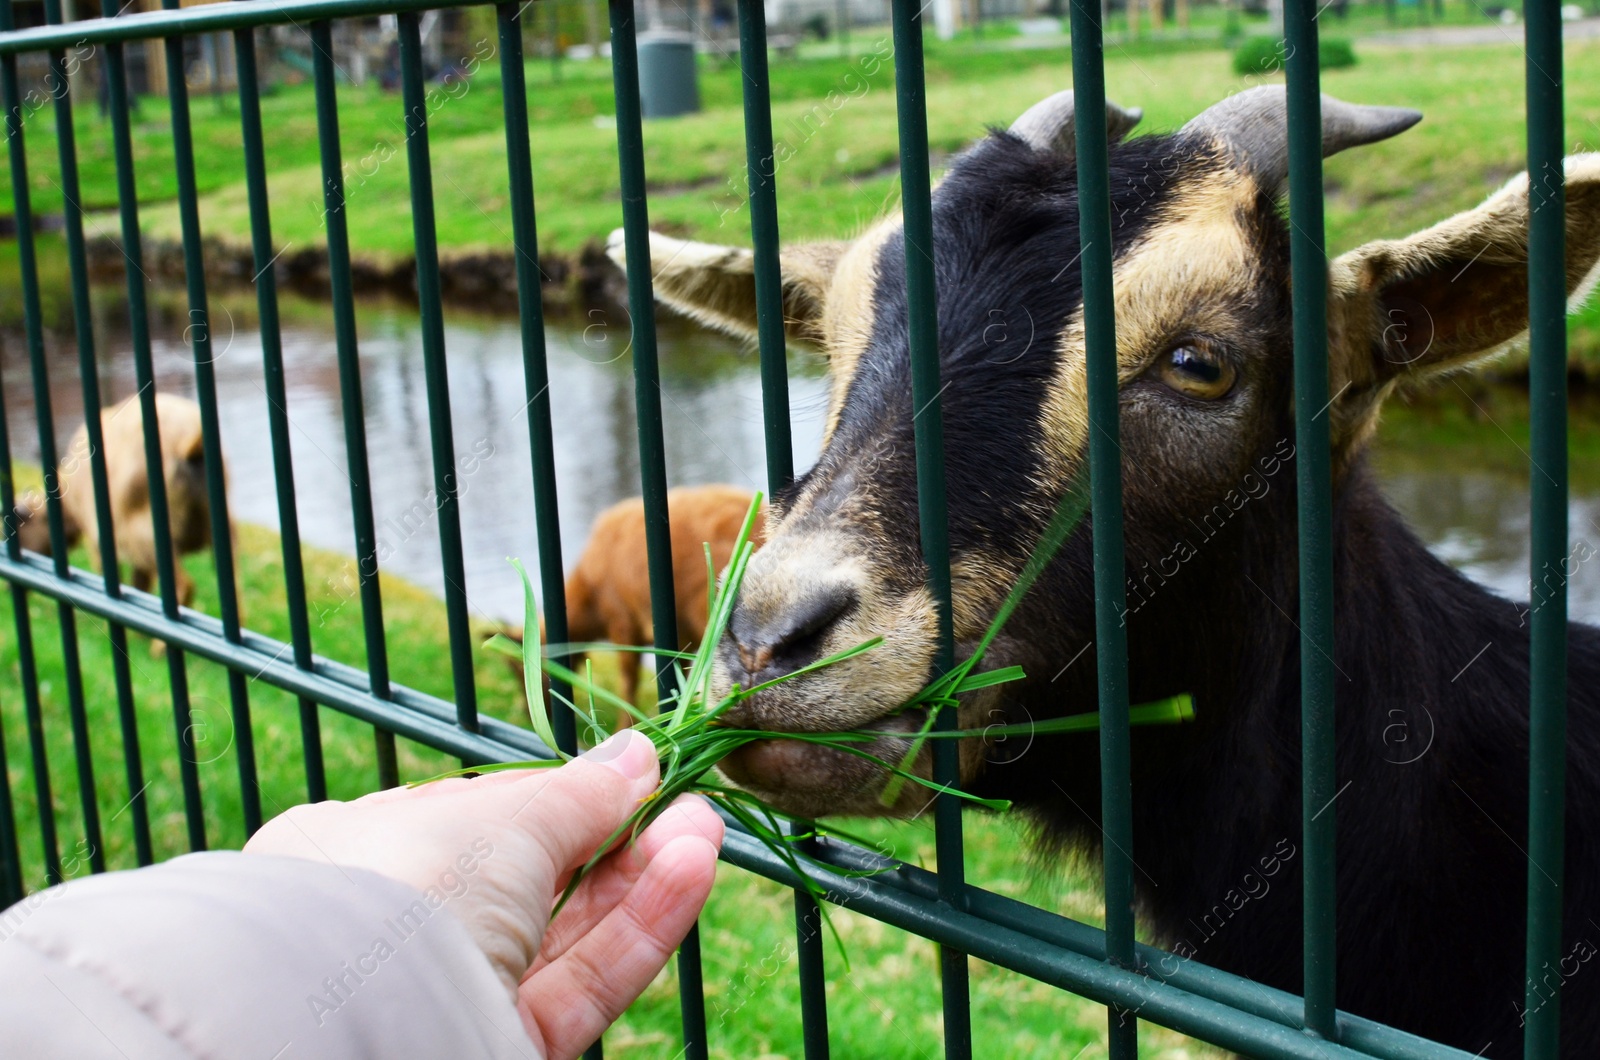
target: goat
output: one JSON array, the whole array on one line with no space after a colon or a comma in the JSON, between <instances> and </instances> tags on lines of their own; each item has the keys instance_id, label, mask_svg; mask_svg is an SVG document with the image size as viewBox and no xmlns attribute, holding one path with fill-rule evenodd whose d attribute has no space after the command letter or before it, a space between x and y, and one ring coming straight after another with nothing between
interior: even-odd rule
<instances>
[{"instance_id":1,"label":"goat","mask_svg":"<svg viewBox=\"0 0 1600 1060\"><path fill-rule=\"evenodd\" d=\"M1283 990L1301 991L1300 635L1291 621L1298 599L1289 235L1280 207L1288 152L1283 88L1263 87L1232 95L1174 133L1123 140L1140 115L1108 105L1115 311L1123 462L1130 692L1135 703L1190 692L1195 723L1134 731L1131 787L1138 907L1178 961L1193 958ZM1473 208L1403 240L1370 242L1330 262L1328 294L1333 496L1337 783L1338 1007L1490 1057L1521 1057L1528 777L1529 608L1498 598L1434 558L1379 494L1365 457L1383 400L1398 388L1469 367L1511 344L1528 326L1528 178L1522 174ZM880 635L881 648L762 691L729 713L729 723L781 732L879 728L874 753L897 762L922 721L898 708L930 679L938 628L918 537L904 231L891 215L854 240L789 247L780 257L787 328L825 348L832 376L829 418L818 463L773 500L767 545L752 561L719 655L713 693L758 684ZM933 194L934 245L957 652L970 651L1086 457L1088 430L1073 97L1061 92L958 156ZM1074 531L983 663L1023 665L1031 680L973 694L960 709L963 728L1091 711L1097 706L1091 516ZM1570 624L1564 954L1595 952L1600 904L1600 628ZM973 792L1015 800L1049 846L1095 850L1101 786L1096 741L1064 735L1039 737L1021 758L962 741L962 780ZM775 739L747 746L723 764L732 779L798 816L881 813L885 774L864 761L813 744ZM651 236L656 296L710 325L751 337L756 325L752 253ZM1576 305L1600 271L1600 154L1566 159L1566 289ZM1324 155L1389 138L1421 119L1416 112L1322 98ZM1565 962L1540 995L1562 991L1563 1057L1600 1056L1600 971L1567 977ZM1271 892L1238 904L1239 882L1272 861ZM1404 752L1393 729L1399 717L1424 753ZM892 812L915 813L922 799L907 788Z\"/></svg>"},{"instance_id":2,"label":"goat","mask_svg":"<svg viewBox=\"0 0 1600 1060\"><path fill-rule=\"evenodd\" d=\"M643 499L631 498L612 505L596 516L585 548L565 582L569 643L602 642L630 646L651 646L654 639ZM667 500L672 546L679 647L685 651L697 650L708 620L710 583L705 550L709 544L712 570L721 572L730 561L734 545L753 498L752 492L732 485L703 485L670 489ZM631 703L636 700L640 661L639 652L619 652L621 696ZM762 539L764 513L759 513L752 532L752 541L758 548ZM570 657L564 662L576 667L582 659ZM625 726L632 720L624 713L618 722ZM521 665L511 660L520 680ZM518 629L511 638L520 641L522 632Z\"/></svg>"},{"instance_id":3,"label":"goat","mask_svg":"<svg viewBox=\"0 0 1600 1060\"><path fill-rule=\"evenodd\" d=\"M200 409L191 399L158 391L155 395L179 604L191 605L195 586L176 558L211 547L212 537ZM101 412L101 429L117 556L131 566L130 584L143 591L151 590L157 567L143 435L143 412L137 394ZM56 469L67 547L85 541L94 570L100 569L99 532L91 470L87 423L80 425ZM13 515L22 547L47 555L52 553L43 492L33 490L19 498Z\"/></svg>"}]
</instances>

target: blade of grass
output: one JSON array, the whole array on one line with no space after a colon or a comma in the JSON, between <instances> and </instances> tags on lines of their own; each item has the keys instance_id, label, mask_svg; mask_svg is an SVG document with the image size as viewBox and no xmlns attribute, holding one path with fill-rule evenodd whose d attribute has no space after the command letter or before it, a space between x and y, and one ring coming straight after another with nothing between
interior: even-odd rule
<instances>
[{"instance_id":1,"label":"blade of grass","mask_svg":"<svg viewBox=\"0 0 1600 1060\"><path fill-rule=\"evenodd\" d=\"M524 591L525 622L522 652L524 685L529 709L530 722L536 734L556 755L564 759L572 757L560 749L555 738L543 692L540 640L537 607L531 580L520 560L512 559L511 563L521 579Z\"/></svg>"}]
</instances>

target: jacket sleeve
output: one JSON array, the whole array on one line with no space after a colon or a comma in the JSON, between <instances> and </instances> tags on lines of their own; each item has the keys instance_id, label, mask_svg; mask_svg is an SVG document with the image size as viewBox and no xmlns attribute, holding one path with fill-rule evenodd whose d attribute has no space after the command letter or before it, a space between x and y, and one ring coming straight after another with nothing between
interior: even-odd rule
<instances>
[{"instance_id":1,"label":"jacket sleeve","mask_svg":"<svg viewBox=\"0 0 1600 1060\"><path fill-rule=\"evenodd\" d=\"M185 856L156 866L74 880L29 896L0 914L0 1019L7 1057L251 1058L539 1058L506 988L437 889L426 895L377 873L299 859L215 851Z\"/></svg>"}]
</instances>

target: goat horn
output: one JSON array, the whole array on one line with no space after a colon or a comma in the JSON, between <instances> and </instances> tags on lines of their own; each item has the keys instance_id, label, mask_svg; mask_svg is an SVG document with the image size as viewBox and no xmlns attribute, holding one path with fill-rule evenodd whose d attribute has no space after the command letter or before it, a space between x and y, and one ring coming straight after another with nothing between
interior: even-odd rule
<instances>
[{"instance_id":1,"label":"goat horn","mask_svg":"<svg viewBox=\"0 0 1600 1060\"><path fill-rule=\"evenodd\" d=\"M1284 184L1288 171L1287 110L1285 86L1260 86L1237 93L1209 108L1182 127L1180 134L1195 133L1211 136L1228 148L1241 166L1254 175L1264 188L1275 193ZM1325 94L1321 95L1322 157L1328 157L1345 149L1387 139L1411 127L1423 118L1421 112L1406 108L1350 104Z\"/></svg>"},{"instance_id":2,"label":"goat horn","mask_svg":"<svg viewBox=\"0 0 1600 1060\"><path fill-rule=\"evenodd\" d=\"M1067 90L1055 94L1032 106L1011 125L1009 132L1037 150L1075 154L1075 107L1073 91ZM1138 108L1125 109L1107 99L1106 112L1108 140L1113 144L1121 141L1142 118L1142 110Z\"/></svg>"}]
</instances>

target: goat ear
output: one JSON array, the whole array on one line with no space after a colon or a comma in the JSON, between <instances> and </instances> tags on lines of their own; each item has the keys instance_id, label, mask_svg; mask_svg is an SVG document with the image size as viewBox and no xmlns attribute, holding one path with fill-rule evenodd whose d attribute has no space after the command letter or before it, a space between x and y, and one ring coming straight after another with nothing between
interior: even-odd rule
<instances>
[{"instance_id":1,"label":"goat ear","mask_svg":"<svg viewBox=\"0 0 1600 1060\"><path fill-rule=\"evenodd\" d=\"M650 236L650 254L655 296L661 302L705 324L742 338L753 339L757 331L754 254L750 249L681 240L653 232ZM820 325L825 299L836 265L849 244L844 242L824 242L787 246L779 253L785 328L791 338L817 343L821 341ZM608 240L607 253L620 267L627 268L622 230L618 229Z\"/></svg>"},{"instance_id":2,"label":"goat ear","mask_svg":"<svg viewBox=\"0 0 1600 1060\"><path fill-rule=\"evenodd\" d=\"M1332 384L1342 403L1374 407L1395 383L1459 370L1501 352L1528 328L1528 176L1524 172L1473 210L1463 212L1404 240L1371 242L1340 257L1331 264L1329 311ZM1566 158L1566 291L1575 309L1600 275L1600 153Z\"/></svg>"}]
</instances>

